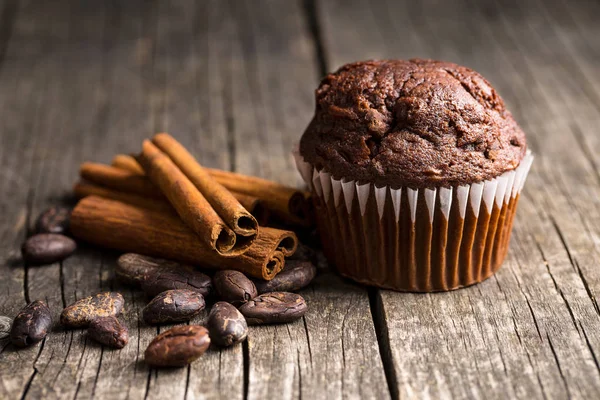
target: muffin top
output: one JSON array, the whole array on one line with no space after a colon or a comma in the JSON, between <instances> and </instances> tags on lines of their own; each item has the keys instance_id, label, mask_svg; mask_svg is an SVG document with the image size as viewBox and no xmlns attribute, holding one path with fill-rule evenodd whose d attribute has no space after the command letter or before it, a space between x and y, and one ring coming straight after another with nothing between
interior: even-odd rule
<instances>
[{"instance_id":1,"label":"muffin top","mask_svg":"<svg viewBox=\"0 0 600 400\"><path fill-rule=\"evenodd\" d=\"M429 60L413 59L408 61L400 60L365 61L345 65L336 72L325 77L316 91L316 113L301 139L300 154L319 170L324 169L335 177L396 187L405 186L417 188L464 185L491 179L518 166L526 151L525 135L516 123L500 97L487 81L475 71L452 63Z\"/></svg>"}]
</instances>

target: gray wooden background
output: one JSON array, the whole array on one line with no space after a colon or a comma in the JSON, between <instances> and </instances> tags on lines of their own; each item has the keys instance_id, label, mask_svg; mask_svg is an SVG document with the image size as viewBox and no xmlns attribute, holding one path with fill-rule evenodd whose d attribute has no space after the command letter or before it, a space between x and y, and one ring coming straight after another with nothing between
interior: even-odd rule
<instances>
[{"instance_id":1,"label":"gray wooden background","mask_svg":"<svg viewBox=\"0 0 600 400\"><path fill-rule=\"evenodd\" d=\"M0 1L0 315L12 316L31 299L47 299L56 318L64 305L100 290L123 290L127 303L124 319L130 329L131 343L121 351L108 350L86 339L85 332L56 330L38 345L21 351L0 340L0 398L200 399L473 398L600 398L600 311L596 297L600 286L600 3L576 1L379 0L117 1ZM252 328L247 344L226 350L212 350L187 369L149 370L142 360L143 351L158 329L137 322L145 298L113 280L114 253L83 246L71 259L43 267L29 267L21 262L18 250L35 216L45 207L58 203L77 178L78 165L85 160L108 162L118 152L137 151L142 139L158 131L170 131L206 164L300 185L290 152L313 114L313 91L322 75L351 60L382 58L429 57L453 61L477 69L495 85L526 132L536 159L520 203L509 256L500 273L480 285L450 293L423 295L366 289L325 273L304 293L311 309L304 319L289 325Z\"/></svg>"}]
</instances>

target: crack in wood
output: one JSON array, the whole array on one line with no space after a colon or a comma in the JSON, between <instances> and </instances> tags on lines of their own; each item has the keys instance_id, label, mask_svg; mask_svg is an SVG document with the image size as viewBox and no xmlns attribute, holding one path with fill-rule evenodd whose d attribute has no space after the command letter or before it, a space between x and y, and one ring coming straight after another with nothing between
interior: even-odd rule
<instances>
[{"instance_id":1,"label":"crack in wood","mask_svg":"<svg viewBox=\"0 0 600 400\"><path fill-rule=\"evenodd\" d=\"M78 372L82 370L81 365L84 359L84 357L87 347L87 336L84 336L83 349L82 347L81 353L78 364L77 368ZM86 359L86 363L87 365L87 361Z\"/></svg>"},{"instance_id":2,"label":"crack in wood","mask_svg":"<svg viewBox=\"0 0 600 400\"><path fill-rule=\"evenodd\" d=\"M563 292L559 287L557 281L552 273L550 268L550 264L546 257L540 244L536 239L535 243L544 262L547 271L554 285L556 291L560 296L565 304L573 324L575 328L581 337L581 332L578 327L577 320L571 307Z\"/></svg>"},{"instance_id":3,"label":"crack in wood","mask_svg":"<svg viewBox=\"0 0 600 400\"><path fill-rule=\"evenodd\" d=\"M513 311L512 319L513 323L514 331L521 346L523 347L523 341L519 332L517 325L516 318ZM512 307L511 310L512 312Z\"/></svg>"},{"instance_id":4,"label":"crack in wood","mask_svg":"<svg viewBox=\"0 0 600 400\"><path fill-rule=\"evenodd\" d=\"M387 386L392 400L396 400L400 399L397 375L395 369L389 337L388 328L385 313L385 309L381 297L381 290L369 287L368 292L369 304L379 350L380 356L383 365Z\"/></svg>"},{"instance_id":5,"label":"crack in wood","mask_svg":"<svg viewBox=\"0 0 600 400\"><path fill-rule=\"evenodd\" d=\"M145 389L144 398L145 400L149 398L148 397L150 392L152 373L152 369L149 368L148 371L146 385Z\"/></svg>"},{"instance_id":6,"label":"crack in wood","mask_svg":"<svg viewBox=\"0 0 600 400\"><path fill-rule=\"evenodd\" d=\"M188 365L187 368L186 378L184 396L184 400L186 400L188 397L189 388L191 371L191 365Z\"/></svg>"},{"instance_id":7,"label":"crack in wood","mask_svg":"<svg viewBox=\"0 0 600 400\"><path fill-rule=\"evenodd\" d=\"M38 372L37 368L33 367L34 370L30 377L27 381L22 395L21 395L20 399L23 400L25 399L31 387L31 385L35 377L37 376Z\"/></svg>"},{"instance_id":8,"label":"crack in wood","mask_svg":"<svg viewBox=\"0 0 600 400\"><path fill-rule=\"evenodd\" d=\"M505 299L509 305L511 312L511 317L513 324L513 329L516 335L523 352L527 357L528 362L535 374L541 392L544 399L548 398L547 397L544 390L544 386L542 383L541 378L538 371L532 361L531 356L527 347L523 342L517 323L517 316L516 316L513 302L509 300L508 294L504 290L496 274L493 278L495 280L500 291L504 295ZM513 386L513 390L517 393L517 389L512 381ZM540 335L541 340L541 335L538 327L538 335ZM534 311L530 308L531 314ZM497 341L498 339L498 335L496 331ZM521 291L524 297L526 295Z\"/></svg>"},{"instance_id":9,"label":"crack in wood","mask_svg":"<svg viewBox=\"0 0 600 400\"><path fill-rule=\"evenodd\" d=\"M530 302L529 298L525 292L518 277L511 267L510 270L514 277L518 287L526 302L535 327L539 337L543 343L543 337L541 333L539 325L532 306ZM520 269L522 269L522 266L518 258L515 258L515 260Z\"/></svg>"},{"instance_id":10,"label":"crack in wood","mask_svg":"<svg viewBox=\"0 0 600 400\"><path fill-rule=\"evenodd\" d=\"M531 315L537 332L539 336L540 340L544 341L543 340L542 334L541 334L537 319L534 312L530 302L528 298L526 298L527 305L529 309Z\"/></svg>"},{"instance_id":11,"label":"crack in wood","mask_svg":"<svg viewBox=\"0 0 600 400\"><path fill-rule=\"evenodd\" d=\"M323 77L327 74L328 68L326 58L326 52L321 30L316 0L303 0L304 20L311 37L318 69L319 75Z\"/></svg>"},{"instance_id":12,"label":"crack in wood","mask_svg":"<svg viewBox=\"0 0 600 400\"><path fill-rule=\"evenodd\" d=\"M100 356L96 373L94 377L94 381L91 394L91 397L94 398L96 391L96 389L101 371L102 364L104 353L104 347L102 344L100 352Z\"/></svg>"},{"instance_id":13,"label":"crack in wood","mask_svg":"<svg viewBox=\"0 0 600 400\"><path fill-rule=\"evenodd\" d=\"M29 237L30 233L31 220L33 207L34 190L31 186L28 191L26 202L26 213L24 235L24 242ZM24 273L23 288L24 295L26 304L30 304L31 300L29 294L29 264L23 260Z\"/></svg>"},{"instance_id":14,"label":"crack in wood","mask_svg":"<svg viewBox=\"0 0 600 400\"><path fill-rule=\"evenodd\" d=\"M560 375L563 382L563 384L567 393L567 398L571 398L570 390L565 376L562 368L557 354L551 339L550 338L549 334L546 335L546 336L557 367Z\"/></svg>"},{"instance_id":15,"label":"crack in wood","mask_svg":"<svg viewBox=\"0 0 600 400\"><path fill-rule=\"evenodd\" d=\"M597 300L593 294L592 293L589 285L580 267L578 262L575 262L578 274L583 284L587 294L592 302L594 306L596 312L600 317L600 309Z\"/></svg>"},{"instance_id":16,"label":"crack in wood","mask_svg":"<svg viewBox=\"0 0 600 400\"><path fill-rule=\"evenodd\" d=\"M341 326L341 340L342 362L342 374L346 368L346 351L345 340L346 326L346 322L348 314L349 313L352 306L351 302L350 302L344 314L343 314ZM343 384L343 379L342 381L342 386Z\"/></svg>"},{"instance_id":17,"label":"crack in wood","mask_svg":"<svg viewBox=\"0 0 600 400\"><path fill-rule=\"evenodd\" d=\"M248 399L250 382L250 366L249 343L249 339L247 339L242 343L243 365L243 399L246 400Z\"/></svg>"},{"instance_id":18,"label":"crack in wood","mask_svg":"<svg viewBox=\"0 0 600 400\"><path fill-rule=\"evenodd\" d=\"M581 322L580 323L580 327L585 339L586 344L593 358L593 360L599 373L600 373L600 364L591 344L588 336Z\"/></svg>"},{"instance_id":19,"label":"crack in wood","mask_svg":"<svg viewBox=\"0 0 600 400\"><path fill-rule=\"evenodd\" d=\"M39 358L43 351L46 340L46 338L44 338L41 344L35 359L33 363L33 371L30 377L27 381L22 394L21 396L21 400L23 400L26 398L29 391L31 387L33 381L36 376L38 375L39 371L36 365L37 362Z\"/></svg>"},{"instance_id":20,"label":"crack in wood","mask_svg":"<svg viewBox=\"0 0 600 400\"><path fill-rule=\"evenodd\" d=\"M73 340L73 336L74 332L73 330L66 332L65 337L69 336L69 343L62 363L53 381L56 381L61 374L63 370L67 364L68 357L70 353Z\"/></svg>"},{"instance_id":21,"label":"crack in wood","mask_svg":"<svg viewBox=\"0 0 600 400\"><path fill-rule=\"evenodd\" d=\"M309 357L311 365L312 367L313 362L313 358L311 344L310 339L309 332L306 320L306 316L303 316L302 319L305 333L307 342L307 346L309 353Z\"/></svg>"},{"instance_id":22,"label":"crack in wood","mask_svg":"<svg viewBox=\"0 0 600 400\"><path fill-rule=\"evenodd\" d=\"M297 349L297 359L298 379L298 388L299 388L298 392L299 396L298 395L299 400L302 400L302 387L303 389L302 382L302 375L300 359L300 349Z\"/></svg>"},{"instance_id":23,"label":"crack in wood","mask_svg":"<svg viewBox=\"0 0 600 400\"><path fill-rule=\"evenodd\" d=\"M509 376L508 371L504 357L500 345L500 340L498 332L498 330L495 330L494 333L496 340L497 347L504 373L507 377ZM513 384L513 389L516 394L516 388L515 388L513 383L511 382L512 386Z\"/></svg>"},{"instance_id":24,"label":"crack in wood","mask_svg":"<svg viewBox=\"0 0 600 400\"><path fill-rule=\"evenodd\" d=\"M571 251L568 246L564 236L557 223L554 217L549 215L549 219L553 226L567 254L571 264L574 270L576 270L576 267L574 258L572 255Z\"/></svg>"},{"instance_id":25,"label":"crack in wood","mask_svg":"<svg viewBox=\"0 0 600 400\"><path fill-rule=\"evenodd\" d=\"M67 307L66 299L65 294L65 287L64 272L64 268L62 260L59 264L59 274L60 290L62 305L63 309Z\"/></svg>"},{"instance_id":26,"label":"crack in wood","mask_svg":"<svg viewBox=\"0 0 600 400\"><path fill-rule=\"evenodd\" d=\"M541 379L539 372L536 368L527 349L525 349L525 353L527 357L529 363L536 376L537 382L539 386L541 392L544 399L548 398L545 392L544 386Z\"/></svg>"},{"instance_id":27,"label":"crack in wood","mask_svg":"<svg viewBox=\"0 0 600 400\"><path fill-rule=\"evenodd\" d=\"M73 400L76 400L78 398L79 392L81 388L82 383L80 380L77 384L75 392L73 398Z\"/></svg>"},{"instance_id":28,"label":"crack in wood","mask_svg":"<svg viewBox=\"0 0 600 400\"><path fill-rule=\"evenodd\" d=\"M12 33L15 19L18 12L18 0L5 1L4 6L0 12L0 68L1 68L5 59L7 50Z\"/></svg>"}]
</instances>

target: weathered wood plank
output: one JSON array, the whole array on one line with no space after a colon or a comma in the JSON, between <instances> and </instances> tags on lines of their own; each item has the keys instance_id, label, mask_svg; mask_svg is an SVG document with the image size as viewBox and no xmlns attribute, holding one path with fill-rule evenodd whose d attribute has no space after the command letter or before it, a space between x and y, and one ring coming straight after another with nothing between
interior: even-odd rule
<instances>
[{"instance_id":1,"label":"weathered wood plank","mask_svg":"<svg viewBox=\"0 0 600 400\"><path fill-rule=\"evenodd\" d=\"M152 81L150 75L152 71L152 46L155 40L153 28L157 11L155 4L138 1L101 3L102 10L99 14L104 16L104 26L98 28L104 38L99 45L102 50L100 62L103 67L98 89L101 101L95 108L99 113L96 125L89 128L93 135L84 146L85 150L73 165L75 178L79 162L90 160L108 163L116 152L137 151L142 139L147 137L152 130L152 115L148 100L148 86ZM141 310L148 300L137 290L122 286L114 277L115 253L87 250L90 261L83 261L92 275L88 278L94 285L88 294L108 289L116 290L124 294L126 304L121 319L129 329L130 343L122 350L101 349L101 365L92 359L97 345L86 340L86 357L98 368L91 384L81 385L77 397L118 398L144 398L148 393L149 369L143 361L143 352L158 330L154 327L148 327L140 320ZM82 67L93 72L93 65L85 63ZM77 286L77 281L71 280L65 287ZM101 274L101 279L94 280L91 276ZM100 17L98 23L103 21Z\"/></svg>"},{"instance_id":2,"label":"weathered wood plank","mask_svg":"<svg viewBox=\"0 0 600 400\"><path fill-rule=\"evenodd\" d=\"M153 70L155 80L150 93L150 98L155 100L153 115L155 131L168 131L180 140L204 165L226 169L230 167L233 155L229 152L226 102L227 98L223 88L227 83L218 64L222 59L214 53L221 51L220 44L227 42L228 29L220 14L232 12L215 1L206 3L190 2L174 2L161 4L157 11L156 36ZM147 398L160 399L173 396L177 398L219 398L242 399L244 392L244 364L242 346L237 346L231 349L211 348L200 361L185 369L152 371ZM205 315L191 322L202 323Z\"/></svg>"},{"instance_id":3,"label":"weathered wood plank","mask_svg":"<svg viewBox=\"0 0 600 400\"><path fill-rule=\"evenodd\" d=\"M45 81L50 82L48 91L42 95L43 105L40 109L34 126L39 154L35 161L31 178L33 198L32 211L34 217L42 209L61 200L68 191L77 173L77 165L80 152L85 152L87 135L78 135L79 132L88 132L95 128L105 97L100 89L102 82L102 50L104 13L102 8L90 10L76 4L61 4L49 3L46 17L55 24L53 35L60 39L45 59ZM36 373L27 389L26 398L63 398L92 393L95 383L95 377L101 363L103 352L100 346L88 343L84 331L64 331L58 324L59 315L65 304L99 291L102 283L106 284L107 277L102 278L99 268L103 261L99 252L88 257L81 252L65 262L42 267L29 268L27 272L28 290L32 299L40 297L47 299L53 313L55 325L52 333L46 338L43 349L33 365ZM32 6L33 13L25 24L43 25L38 19L38 4ZM95 67L86 68L87 63Z\"/></svg>"},{"instance_id":4,"label":"weathered wood plank","mask_svg":"<svg viewBox=\"0 0 600 400\"><path fill-rule=\"evenodd\" d=\"M140 12L135 6L97 5L91 9L73 2L68 9L53 9L54 21L65 32L48 53L50 68L43 70L51 84L39 101L52 103L43 108L34 128L41 138L39 158L34 166L33 183L33 214L56 201L70 186L76 176L78 163L89 158L108 161L113 154L122 150L134 151L143 137L149 136L153 130L169 130L181 137L184 143L194 145L199 137L198 155L209 165L224 167L234 164L235 147L230 153L222 150L231 146L232 104L226 104L236 89L221 76L218 66L231 56L224 51L232 48L227 25L216 24L208 30L209 39L192 29L193 23L207 12L231 14L232 10L212 7L195 10L191 3L165 6ZM187 370L150 372L140 360L140 354L157 330L137 324L139 311L144 300L140 295L117 286L126 293L129 304L123 317L130 328L132 345L119 352L110 351L87 341L84 331L58 331L49 337L34 366L36 371L27 390L28 397L120 397L209 396L243 396L243 360L241 348L210 352L203 358L203 367L195 366ZM115 286L111 270L115 255L84 248L78 255L62 263L40 268L30 273L27 288L48 299L57 318L62 307L76 299ZM291 160L289 150L296 137L286 133L298 127L295 120L277 121L277 129L285 129L286 134L274 145L271 158L276 164L282 154L284 167L275 166L269 173L274 177L278 170L290 172ZM380 363L365 291L358 290L359 306L355 312L360 313L368 338L366 364ZM377 385L356 388L347 380L360 370L341 376L338 361L334 386L338 392L345 385L358 393ZM291 107L286 112L295 112L297 107L307 110L311 95L296 97L279 107ZM278 92L281 97L292 96L299 88L284 79ZM296 334L308 345L305 323L299 323ZM214 135L198 135L194 129L198 126L209 126ZM320 385L330 384L326 374L313 374ZM290 359L307 367L309 361L299 360L295 351ZM71 70L59 68L64 64L70 65L79 73L73 77ZM385 383L381 372L379 388L385 393ZM36 15L28 15L29 22L37 26ZM306 384L308 394L320 386ZM188 48L189 38L201 40ZM305 43L297 51L310 53ZM346 350L352 359L361 359L352 355L354 347ZM20 363L29 370L33 360ZM144 79L141 83L135 74L141 70ZM260 381L252 387L255 391L263 387ZM34 48L27 56L33 57L39 49ZM205 95L207 88L212 94L209 101ZM265 83L260 84L257 89L265 91ZM267 99L273 106L275 100L267 95ZM215 385L222 388L222 392L214 391ZM25 36L23 45L31 47ZM278 365L265 365L273 370ZM90 135L74 135L89 131Z\"/></svg>"},{"instance_id":5,"label":"weathered wood plank","mask_svg":"<svg viewBox=\"0 0 600 400\"><path fill-rule=\"evenodd\" d=\"M233 118L233 131L236 170L288 183L299 182L291 154L292 145L298 140L313 113L313 98L312 89L318 82L318 62L310 40L307 21L302 19L301 2L260 1L239 3L234 15L235 34L233 43L223 43L231 54L221 62L230 73L230 105ZM252 328L248 340L248 399L313 397L334 398L385 398L389 396L371 316L367 291L357 286L341 282L339 278L327 275L320 278L314 288L304 292L309 306L309 312L303 320L290 325Z\"/></svg>"},{"instance_id":6,"label":"weathered wood plank","mask_svg":"<svg viewBox=\"0 0 600 400\"><path fill-rule=\"evenodd\" d=\"M77 117L70 123L71 132L86 131L95 133L91 136L67 137L73 146L68 149L82 151L64 169L67 181L41 175L52 189L39 194L42 199L68 189L76 176L79 162L91 158L108 162L113 155L123 150L134 151L138 149L142 140L153 133L152 116L152 101L165 97L168 92L178 93L184 86L177 83L180 76L178 69L165 72L164 65L172 65L174 60L190 60L190 56L182 51L172 54L172 45L179 43L181 33L180 21L167 12L161 20L157 19L158 10L130 2L125 8L111 7L93 11L92 16L70 29L80 41L88 29L97 34L92 40L72 43L70 47L83 46L87 48L104 50L89 58L77 59L83 81L71 82L68 100L58 101L57 108L71 109ZM144 348L159 330L139 322L140 311L147 300L139 293L117 285L117 289L127 294L128 304L122 318L130 328L131 344L121 351L112 351L88 342L83 331L71 332L67 357L63 361L54 357L53 345L41 356L40 369L58 371L58 375L39 376L31 383L30 396L44 395L86 397L94 396L115 398L134 397L162 398L167 396L184 397L188 388L189 371L185 369L151 373L142 361ZM115 258L113 254L88 250L72 264L72 259L63 262L63 286L74 293L65 297L68 304L78 298L106 289L114 284L112 270ZM226 387L231 390L236 386L241 398L243 383L242 353L239 349L230 352L211 351L203 358L203 364L211 367L213 374L203 372L202 383L195 386L197 395L213 392L213 396L219 396L210 383L222 378L227 382ZM166 109L165 119L192 120L185 112L174 113L184 96L173 101L166 100L160 104ZM165 63L153 65L152 50L157 47L157 55L165 57ZM83 100L90 89L97 95L91 102ZM163 78L155 83L150 77L163 73ZM88 10L75 8L73 15L80 15ZM140 79L139 71L145 73L146 83ZM167 31L151 26L160 23ZM186 101L193 97L188 89ZM123 91L132 96L124 99ZM91 272L84 274L82 265ZM105 19L111 23L104 28ZM169 25L177 28L168 30Z\"/></svg>"},{"instance_id":7,"label":"weathered wood plank","mask_svg":"<svg viewBox=\"0 0 600 400\"><path fill-rule=\"evenodd\" d=\"M591 151L598 142L591 123L597 117L590 96L580 96L584 86L597 87L598 74L572 75L573 67L592 68L591 59L584 47L591 43L582 36L573 35L574 24L565 25L563 20L548 20L548 7L540 3L497 4L474 2L445 4L440 2L403 4L371 1L371 13L351 26L355 37L373 38L376 31L383 37L398 37L395 41L368 41L350 46L346 40L347 20L355 8L349 3L322 2L320 12L328 58L333 68L345 62L368 57L428 57L446 59L470 66L484 74L499 90L525 129L537 158L520 205L510 256L502 270L493 278L478 286L446 294L410 295L381 291L379 297L380 328L390 341L389 351L394 394L401 397L417 396L553 398L598 396L600 382L596 360L598 317L595 294L598 290L598 207L597 152ZM584 21L591 25L591 19L577 18L577 29L587 32Z\"/></svg>"},{"instance_id":8,"label":"weathered wood plank","mask_svg":"<svg viewBox=\"0 0 600 400\"><path fill-rule=\"evenodd\" d=\"M12 367L0 370L0 398L77 397L123 398L162 397L212 398L315 397L383 398L389 395L366 291L328 274L319 277L315 286L303 292L312 308L303 321L284 326L252 328L248 345L225 351L212 350L189 369L150 372L140 354L158 330L138 322L144 296L113 281L114 254L85 247L64 263L25 269L19 258L19 247L32 216L48 205L57 203L76 177L78 163L89 158L107 162L115 152L136 151L142 139L159 130L169 130L194 150L203 163L299 184L289 150L312 114L312 89L318 81L318 64L300 1L144 3L23 2L14 16L13 1L0 1L0 109L4 118L0 122L1 207L0 226L1 281L0 314L12 316L28 299L47 298L56 318L64 304L98 291L113 288L125 293L127 304L123 319L131 330L131 344L122 351L110 351L87 341L84 332L55 330L42 344L17 352L0 341L0 363ZM381 2L319 2L319 18L328 68L361 58L428 56L448 59L474 67L492 80L526 130L537 159L521 203L510 255L500 274L478 286L449 294L421 295L374 291L376 324L394 397L597 397L600 385L597 357L600 347L598 305L600 250L599 136L595 134L600 118L597 102L600 83L595 71L600 51L595 42L597 4L546 6L540 2L498 4L469 1L462 4ZM15 20L11 30L5 22Z\"/></svg>"},{"instance_id":9,"label":"weathered wood plank","mask_svg":"<svg viewBox=\"0 0 600 400\"><path fill-rule=\"evenodd\" d=\"M313 51L307 25L302 16L301 2L283 3L279 1L267 1L259 3L245 1L230 11L234 14L235 40L231 45L229 66L231 73L231 110L234 121L233 133L236 150L235 170L244 173L251 173L288 184L301 184L301 179L296 171L291 151L310 119L313 106L312 90L306 90L306 85L318 83L318 64Z\"/></svg>"},{"instance_id":10,"label":"weathered wood plank","mask_svg":"<svg viewBox=\"0 0 600 400\"><path fill-rule=\"evenodd\" d=\"M3 294L0 299L1 313L12 317L32 298L39 294L29 289L28 268L21 260L19 248L27 233L27 225L31 217L34 190L32 182L39 159L45 156L45 148L39 144L47 139L38 132L37 128L44 117L40 110L43 98L54 89L47 79L50 72L56 69L57 63L46 63L57 46L67 37L59 22L50 20L31 26L28 20L35 11L33 6L20 6L10 23L10 32L3 26L3 38L10 38L9 44L3 47L0 84L3 88L0 94L2 148L2 208L0 227L2 234L2 276L0 288ZM45 340L35 346L18 352L12 346L3 344L0 356L0 362L3 366L0 375L0 398L15 398L26 395L32 381L38 373L34 366L45 346ZM41 12L48 11L47 6L35 9ZM7 22L3 13L2 21Z\"/></svg>"}]
</instances>

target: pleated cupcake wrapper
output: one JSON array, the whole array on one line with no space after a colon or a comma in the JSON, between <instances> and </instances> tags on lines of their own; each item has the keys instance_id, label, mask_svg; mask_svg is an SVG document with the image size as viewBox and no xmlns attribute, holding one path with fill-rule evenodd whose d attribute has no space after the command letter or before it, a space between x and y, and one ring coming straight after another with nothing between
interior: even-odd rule
<instances>
[{"instance_id":1,"label":"pleated cupcake wrapper","mask_svg":"<svg viewBox=\"0 0 600 400\"><path fill-rule=\"evenodd\" d=\"M469 185L429 189L393 188L389 186L378 187L369 183L363 184L347 179L336 179L324 170L319 171L303 159L296 150L294 154L299 172L314 194L317 219L325 253L328 259L342 275L366 284L403 291L443 291L470 285L491 276L500 266L506 254L517 202L533 160L533 156L529 150L517 169L505 173L496 178Z\"/></svg>"}]
</instances>

